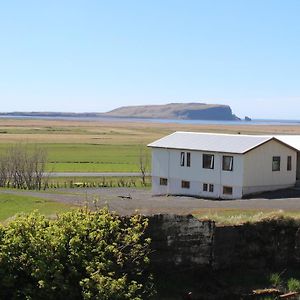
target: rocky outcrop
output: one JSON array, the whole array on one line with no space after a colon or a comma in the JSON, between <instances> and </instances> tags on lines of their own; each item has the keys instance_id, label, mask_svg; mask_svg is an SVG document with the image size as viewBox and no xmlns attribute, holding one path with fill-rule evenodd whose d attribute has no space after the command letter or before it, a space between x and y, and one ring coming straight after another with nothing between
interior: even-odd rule
<instances>
[{"instance_id":1,"label":"rocky outcrop","mask_svg":"<svg viewBox=\"0 0 300 300\"><path fill-rule=\"evenodd\" d=\"M164 105L155 105L135 106L131 106L121 107L111 111L104 114L105 116L116 117L144 118L167 119L174 119L197 120L240 120L232 112L230 106L226 105L211 104L199 103L171 103Z\"/></svg>"}]
</instances>

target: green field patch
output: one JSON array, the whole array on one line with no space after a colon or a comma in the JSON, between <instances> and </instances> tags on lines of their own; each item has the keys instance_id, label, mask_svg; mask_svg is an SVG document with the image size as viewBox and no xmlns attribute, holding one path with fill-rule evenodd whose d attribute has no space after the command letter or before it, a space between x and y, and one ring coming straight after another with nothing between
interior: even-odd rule
<instances>
[{"instance_id":1,"label":"green field patch","mask_svg":"<svg viewBox=\"0 0 300 300\"><path fill-rule=\"evenodd\" d=\"M62 172L138 172L139 170L140 145L121 145L99 144L73 144L51 143L44 144L38 144L38 146L46 150L48 157L48 163L45 171ZM0 144L0 153L4 153L12 145L8 144ZM151 160L150 150L143 147L147 154L150 168L150 158ZM36 144L28 144L28 147L34 148Z\"/></svg>"},{"instance_id":2,"label":"green field patch","mask_svg":"<svg viewBox=\"0 0 300 300\"><path fill-rule=\"evenodd\" d=\"M88 144L51 144L46 146L48 154L48 160L47 169L48 171L63 172L137 172L139 169L140 146L134 145L110 145ZM150 151L147 151L148 158L150 163Z\"/></svg>"},{"instance_id":3,"label":"green field patch","mask_svg":"<svg viewBox=\"0 0 300 300\"><path fill-rule=\"evenodd\" d=\"M29 213L35 210L37 210L42 214L48 217L54 216L58 213L65 212L71 209L71 206L65 204L30 196L24 195L0 194L0 223L14 216L19 213Z\"/></svg>"},{"instance_id":4,"label":"green field patch","mask_svg":"<svg viewBox=\"0 0 300 300\"><path fill-rule=\"evenodd\" d=\"M140 170L139 169L138 165L130 164L107 163L79 163L73 162L75 163L53 163L47 164L46 170L52 172L137 172Z\"/></svg>"}]
</instances>

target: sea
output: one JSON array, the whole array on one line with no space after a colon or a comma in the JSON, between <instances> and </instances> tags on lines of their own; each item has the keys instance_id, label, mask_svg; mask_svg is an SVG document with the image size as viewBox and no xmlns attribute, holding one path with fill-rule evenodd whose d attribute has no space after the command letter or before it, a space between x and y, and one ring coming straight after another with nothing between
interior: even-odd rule
<instances>
[{"instance_id":1,"label":"sea","mask_svg":"<svg viewBox=\"0 0 300 300\"><path fill-rule=\"evenodd\" d=\"M36 116L0 115L0 119L22 119L57 120L85 121L100 121L123 122L138 122L161 123L191 124L224 125L300 125L300 120L292 120L268 119L252 119L251 121L241 120L234 120L230 121L222 120L195 120L161 119L133 118L128 118L124 117L120 118L114 117L87 117L65 116Z\"/></svg>"}]
</instances>

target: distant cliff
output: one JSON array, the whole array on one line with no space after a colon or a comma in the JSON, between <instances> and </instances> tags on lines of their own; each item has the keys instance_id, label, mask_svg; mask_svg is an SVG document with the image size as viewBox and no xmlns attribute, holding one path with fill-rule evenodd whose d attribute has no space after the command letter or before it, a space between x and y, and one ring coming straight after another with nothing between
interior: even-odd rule
<instances>
[{"instance_id":1,"label":"distant cliff","mask_svg":"<svg viewBox=\"0 0 300 300\"><path fill-rule=\"evenodd\" d=\"M139 118L162 119L171 119L194 120L240 120L237 116L232 113L231 106L225 105L198 103L171 103L164 105L154 105L132 106L121 107L105 113L99 113L95 112L85 113L59 112L18 112L0 113L1 116L26 117L40 117L55 118L59 117L61 118L65 117L67 118L71 117L88 118L106 117L127 118Z\"/></svg>"},{"instance_id":2,"label":"distant cliff","mask_svg":"<svg viewBox=\"0 0 300 300\"><path fill-rule=\"evenodd\" d=\"M239 118L232 113L230 106L226 105L211 104L199 103L172 103L164 105L154 105L132 106L121 107L113 110L104 114L105 116L116 117L125 117L144 118L167 119L175 119L198 120L239 120Z\"/></svg>"}]
</instances>

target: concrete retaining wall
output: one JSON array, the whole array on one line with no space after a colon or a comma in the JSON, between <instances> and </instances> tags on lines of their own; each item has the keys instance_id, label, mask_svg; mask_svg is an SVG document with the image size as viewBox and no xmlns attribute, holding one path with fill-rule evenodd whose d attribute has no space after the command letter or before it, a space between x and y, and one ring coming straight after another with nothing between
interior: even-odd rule
<instances>
[{"instance_id":1,"label":"concrete retaining wall","mask_svg":"<svg viewBox=\"0 0 300 300\"><path fill-rule=\"evenodd\" d=\"M151 259L153 266L166 268L181 267L196 268L210 268L215 270L236 268L241 266L256 269L268 267L277 267L300 263L300 228L295 222L284 220L273 220L251 224L217 227L213 221L200 221L192 216L166 215L155 215L149 217L149 225L147 233L152 239L152 250Z\"/></svg>"}]
</instances>

